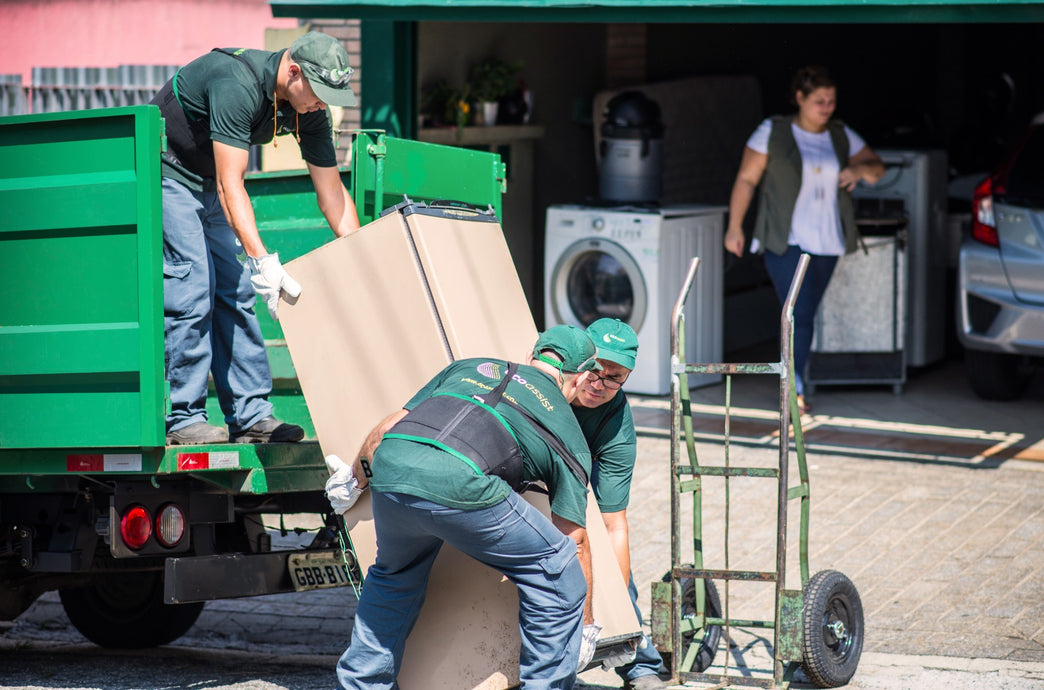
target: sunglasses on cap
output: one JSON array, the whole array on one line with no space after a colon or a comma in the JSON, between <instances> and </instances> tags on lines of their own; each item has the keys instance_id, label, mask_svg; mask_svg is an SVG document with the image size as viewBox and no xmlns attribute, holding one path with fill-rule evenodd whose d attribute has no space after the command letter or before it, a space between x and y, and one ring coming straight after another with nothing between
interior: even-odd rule
<instances>
[{"instance_id":1,"label":"sunglasses on cap","mask_svg":"<svg viewBox=\"0 0 1044 690\"><path fill-rule=\"evenodd\" d=\"M296 62L306 64L323 83L332 88L341 89L348 85L351 78L354 73L353 68L337 69L329 70L313 62L307 60L299 59Z\"/></svg>"},{"instance_id":2,"label":"sunglasses on cap","mask_svg":"<svg viewBox=\"0 0 1044 690\"><path fill-rule=\"evenodd\" d=\"M601 368L595 356L591 356L579 365L575 373L580 373L598 370ZM562 372L564 372L563 367L563 362L547 356L542 352L537 355L536 359L552 366Z\"/></svg>"}]
</instances>

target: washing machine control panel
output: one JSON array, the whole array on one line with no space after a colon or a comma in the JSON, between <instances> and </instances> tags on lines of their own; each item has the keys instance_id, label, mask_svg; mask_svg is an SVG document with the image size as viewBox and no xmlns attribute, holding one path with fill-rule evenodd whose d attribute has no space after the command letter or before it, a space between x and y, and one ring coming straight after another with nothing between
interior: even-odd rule
<instances>
[{"instance_id":1,"label":"washing machine control panel","mask_svg":"<svg viewBox=\"0 0 1044 690\"><path fill-rule=\"evenodd\" d=\"M633 241L642 239L644 225L644 219L639 216L628 214L609 214L605 215L597 214L589 217L586 224L590 229L607 238L618 241Z\"/></svg>"}]
</instances>

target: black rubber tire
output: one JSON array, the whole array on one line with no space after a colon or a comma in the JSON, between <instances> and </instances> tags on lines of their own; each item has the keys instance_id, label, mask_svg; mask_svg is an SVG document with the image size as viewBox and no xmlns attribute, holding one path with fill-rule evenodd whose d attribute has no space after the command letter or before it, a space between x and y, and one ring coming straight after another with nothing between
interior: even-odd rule
<instances>
[{"instance_id":1,"label":"black rubber tire","mask_svg":"<svg viewBox=\"0 0 1044 690\"><path fill-rule=\"evenodd\" d=\"M1012 354L965 349L964 356L965 369L968 382L973 391L977 396L986 400L1001 401L1015 400L1023 395L1032 379L1032 370L1026 357Z\"/></svg>"},{"instance_id":2,"label":"black rubber tire","mask_svg":"<svg viewBox=\"0 0 1044 690\"><path fill-rule=\"evenodd\" d=\"M163 575L158 572L113 573L107 575L98 583L83 587L59 589L59 595L67 615L77 630L93 643L106 648L127 649L144 649L172 642L189 630L199 617L204 607L203 602L169 605L163 603Z\"/></svg>"},{"instance_id":3,"label":"black rubber tire","mask_svg":"<svg viewBox=\"0 0 1044 690\"><path fill-rule=\"evenodd\" d=\"M803 624L803 669L810 681L818 687L838 687L847 684L854 675L860 659L865 631L863 610L860 597L853 583L842 573L830 569L815 574L804 587Z\"/></svg>"},{"instance_id":4,"label":"black rubber tire","mask_svg":"<svg viewBox=\"0 0 1044 690\"><path fill-rule=\"evenodd\" d=\"M699 648L692 672L697 673L703 672L711 666L716 655L722 636L722 629L720 625L712 625L707 629ZM695 615L695 582L693 578L681 578L682 598L682 617ZM704 579L705 587L706 615L713 617L721 617L721 600L717 589L713 581ZM660 652L666 666L670 667L672 651ZM687 649L694 636L694 632L683 635L682 642ZM662 582L669 582L671 578L669 572L662 577Z\"/></svg>"}]
</instances>

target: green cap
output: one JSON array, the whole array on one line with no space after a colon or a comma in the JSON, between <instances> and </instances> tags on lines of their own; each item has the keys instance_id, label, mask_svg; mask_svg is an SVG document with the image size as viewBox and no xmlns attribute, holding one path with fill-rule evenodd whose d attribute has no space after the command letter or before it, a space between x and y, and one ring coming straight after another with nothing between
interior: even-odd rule
<instances>
[{"instance_id":1,"label":"green cap","mask_svg":"<svg viewBox=\"0 0 1044 690\"><path fill-rule=\"evenodd\" d=\"M300 67L317 97L327 104L346 107L356 105L357 100L348 83L354 71L350 66L348 53L339 41L328 35L320 32L312 31L301 36L294 41L289 50L290 56Z\"/></svg>"},{"instance_id":2,"label":"green cap","mask_svg":"<svg viewBox=\"0 0 1044 690\"><path fill-rule=\"evenodd\" d=\"M540 334L534 347L533 357L558 368L564 372L581 372L602 369L596 359L597 349L585 331L573 325L556 325ZM559 362L540 354L550 350L563 361Z\"/></svg>"},{"instance_id":3,"label":"green cap","mask_svg":"<svg viewBox=\"0 0 1044 690\"><path fill-rule=\"evenodd\" d=\"M630 370L634 370L638 348L638 340L635 331L627 324L617 319L607 318L601 318L587 327L587 333L597 346L597 358L607 360L616 363Z\"/></svg>"}]
</instances>

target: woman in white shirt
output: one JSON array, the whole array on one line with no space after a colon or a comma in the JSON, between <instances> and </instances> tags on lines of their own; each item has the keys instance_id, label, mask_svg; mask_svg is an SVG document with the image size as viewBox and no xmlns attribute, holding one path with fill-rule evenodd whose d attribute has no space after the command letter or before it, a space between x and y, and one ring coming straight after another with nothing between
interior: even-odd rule
<instances>
[{"instance_id":1,"label":"woman in white shirt","mask_svg":"<svg viewBox=\"0 0 1044 690\"><path fill-rule=\"evenodd\" d=\"M748 139L730 199L729 223L724 240L726 250L742 257L746 242L742 224L759 184L761 188L751 251L764 253L765 265L780 301L784 302L801 253L810 253L811 259L794 312L794 358L798 404L803 413L811 409L805 397L804 376L811 346L814 317L840 255L856 249L858 237L850 191L861 180L874 184L884 173L884 164L859 135L840 122L831 120L836 106L836 85L824 68L811 66L800 69L792 82L791 94L798 111L795 115L767 118Z\"/></svg>"}]
</instances>

